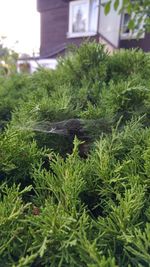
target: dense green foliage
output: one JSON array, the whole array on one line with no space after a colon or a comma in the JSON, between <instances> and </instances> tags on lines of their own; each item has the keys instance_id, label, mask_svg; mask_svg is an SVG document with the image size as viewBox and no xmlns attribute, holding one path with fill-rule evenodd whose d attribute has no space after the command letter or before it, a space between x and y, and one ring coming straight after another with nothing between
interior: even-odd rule
<instances>
[{"instance_id":1,"label":"dense green foliage","mask_svg":"<svg viewBox=\"0 0 150 267\"><path fill-rule=\"evenodd\" d=\"M60 60L58 67L55 71L42 69L31 75L24 75L18 74L7 77L0 77L0 124L1 130L0 141L0 266L27 267L31 266L58 267L85 267L135 267L150 266L150 127L150 55L136 50L117 52L110 56L101 45L94 43L85 43L79 49L75 49L65 58ZM83 130L88 134L88 138L72 136L59 135L32 131L34 125L40 122L55 122L67 120L78 117L83 123ZM88 150L88 155L81 152L86 143Z\"/></svg>"}]
</instances>

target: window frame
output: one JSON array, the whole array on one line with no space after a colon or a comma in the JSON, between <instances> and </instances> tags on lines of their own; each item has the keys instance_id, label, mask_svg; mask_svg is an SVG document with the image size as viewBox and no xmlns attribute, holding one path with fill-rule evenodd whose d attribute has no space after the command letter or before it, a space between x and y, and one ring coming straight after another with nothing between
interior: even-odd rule
<instances>
[{"instance_id":1,"label":"window frame","mask_svg":"<svg viewBox=\"0 0 150 267\"><path fill-rule=\"evenodd\" d=\"M138 31L142 30L144 25L143 26L143 22L141 22L138 28L138 30L134 30L133 32L130 28L128 33L123 32L124 26L125 26L124 23L124 18L125 14L127 14L129 13L125 11L125 12L122 13L121 22L120 37L121 40L126 40L137 39L137 38ZM139 39L143 39L145 37L145 33L143 29L143 33L138 37ZM131 19L133 18L135 14L133 12L131 15Z\"/></svg>"},{"instance_id":2,"label":"window frame","mask_svg":"<svg viewBox=\"0 0 150 267\"><path fill-rule=\"evenodd\" d=\"M82 37L95 36L97 32L95 31L89 31L90 25L90 8L91 0L75 0L77 1L73 1L69 2L69 25L68 29L67 38L73 38ZM73 32L72 29L73 21L73 17L72 12L75 5L83 4L84 3L88 4L88 9L87 13L88 17L87 16L86 31L84 32Z\"/></svg>"}]
</instances>

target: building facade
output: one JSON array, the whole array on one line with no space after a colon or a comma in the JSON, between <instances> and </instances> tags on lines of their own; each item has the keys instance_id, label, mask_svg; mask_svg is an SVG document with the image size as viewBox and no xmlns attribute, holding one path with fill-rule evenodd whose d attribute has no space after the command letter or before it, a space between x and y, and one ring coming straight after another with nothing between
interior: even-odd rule
<instances>
[{"instance_id":1,"label":"building facade","mask_svg":"<svg viewBox=\"0 0 150 267\"><path fill-rule=\"evenodd\" d=\"M119 14L115 11L113 7L107 16L104 13L104 7L106 0L98 1L100 0L76 0L72 1L66 0L37 0L37 8L40 13L41 19L41 39L40 56L43 58L51 58L55 57L60 54L64 53L69 44L76 44L78 45L86 39L95 40L98 42L101 42L105 44L109 51L112 51L119 48L127 48L136 47L141 48L145 51L150 51L150 33L143 33L137 41L137 32L141 26L142 29L142 22L138 29L135 29L134 33L129 30L127 26L130 19L130 17L127 13Z\"/></svg>"}]
</instances>

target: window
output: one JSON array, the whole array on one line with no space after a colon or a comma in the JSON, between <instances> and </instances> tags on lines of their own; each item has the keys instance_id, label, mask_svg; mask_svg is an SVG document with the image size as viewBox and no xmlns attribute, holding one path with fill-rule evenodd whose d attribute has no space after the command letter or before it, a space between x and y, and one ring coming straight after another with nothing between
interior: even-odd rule
<instances>
[{"instance_id":1,"label":"window","mask_svg":"<svg viewBox=\"0 0 150 267\"><path fill-rule=\"evenodd\" d=\"M98 10L98 0L81 0L77 1L74 1L70 2L69 9L69 28L68 37L80 37L84 36L95 35L97 31Z\"/></svg>"},{"instance_id":2,"label":"window","mask_svg":"<svg viewBox=\"0 0 150 267\"><path fill-rule=\"evenodd\" d=\"M124 13L126 14L123 14L122 29L122 34L127 34L127 36L130 32L129 27L128 29L128 24L131 18L131 17L128 13Z\"/></svg>"},{"instance_id":3,"label":"window","mask_svg":"<svg viewBox=\"0 0 150 267\"><path fill-rule=\"evenodd\" d=\"M134 14L130 15L126 12L125 13L124 12L122 16L121 31L121 39L130 39L130 38L132 39L137 38L138 32L142 31L142 34L138 37L143 38L144 36L143 22L142 22L136 26L134 30L129 29L128 26L129 22L134 16Z\"/></svg>"}]
</instances>

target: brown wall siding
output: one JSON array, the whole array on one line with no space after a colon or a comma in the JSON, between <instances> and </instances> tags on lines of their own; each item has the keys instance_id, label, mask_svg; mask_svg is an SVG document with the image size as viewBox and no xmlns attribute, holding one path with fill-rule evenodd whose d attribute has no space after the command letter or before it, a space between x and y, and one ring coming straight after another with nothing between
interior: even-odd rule
<instances>
[{"instance_id":1,"label":"brown wall siding","mask_svg":"<svg viewBox=\"0 0 150 267\"><path fill-rule=\"evenodd\" d=\"M147 33L145 36L145 38L137 40L136 39L128 40L120 40L120 47L123 48L140 48L144 50L146 52L150 51L150 33Z\"/></svg>"},{"instance_id":2,"label":"brown wall siding","mask_svg":"<svg viewBox=\"0 0 150 267\"><path fill-rule=\"evenodd\" d=\"M62 8L51 10L41 13L41 56L44 56L50 53L56 48L62 44L63 45L66 41L66 36L68 29L68 7L62 7Z\"/></svg>"},{"instance_id":3,"label":"brown wall siding","mask_svg":"<svg viewBox=\"0 0 150 267\"><path fill-rule=\"evenodd\" d=\"M37 0L37 10L40 12L46 11L54 8L64 7L68 5L68 1L66 0Z\"/></svg>"}]
</instances>

